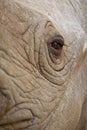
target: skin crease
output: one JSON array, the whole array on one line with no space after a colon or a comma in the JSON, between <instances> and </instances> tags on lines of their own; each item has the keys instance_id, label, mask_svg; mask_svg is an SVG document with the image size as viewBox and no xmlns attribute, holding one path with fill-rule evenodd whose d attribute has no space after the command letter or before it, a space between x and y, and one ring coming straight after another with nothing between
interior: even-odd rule
<instances>
[{"instance_id":1,"label":"skin crease","mask_svg":"<svg viewBox=\"0 0 87 130\"><path fill-rule=\"evenodd\" d=\"M76 0L65 0L61 1L57 0L52 0L52 2L49 0L37 0L32 1L30 0L0 0L0 130L87 130L86 121L86 111L87 97L86 99L87 91L87 42L87 26L86 22L87 14L87 1ZM51 49L49 49L48 41L50 41L49 44L52 43L56 35L62 37L64 44L61 48L59 45L59 49L57 54L55 57L55 50L51 45ZM58 36L55 40L59 41Z\"/></svg>"}]
</instances>

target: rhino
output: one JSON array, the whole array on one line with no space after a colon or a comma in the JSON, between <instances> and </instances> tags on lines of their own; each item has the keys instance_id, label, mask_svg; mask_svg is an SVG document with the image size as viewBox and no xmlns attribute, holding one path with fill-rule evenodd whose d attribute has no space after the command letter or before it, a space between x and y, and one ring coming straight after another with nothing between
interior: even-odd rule
<instances>
[{"instance_id":1,"label":"rhino","mask_svg":"<svg viewBox=\"0 0 87 130\"><path fill-rule=\"evenodd\" d=\"M87 0L50 0L14 0L0 0L0 130L87 130Z\"/></svg>"}]
</instances>

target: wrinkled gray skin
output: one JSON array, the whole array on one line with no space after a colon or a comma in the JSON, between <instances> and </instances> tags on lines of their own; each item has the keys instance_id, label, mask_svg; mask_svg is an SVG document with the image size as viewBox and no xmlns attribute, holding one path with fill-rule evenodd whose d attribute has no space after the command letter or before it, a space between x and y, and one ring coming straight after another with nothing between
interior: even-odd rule
<instances>
[{"instance_id":1,"label":"wrinkled gray skin","mask_svg":"<svg viewBox=\"0 0 87 130\"><path fill-rule=\"evenodd\" d=\"M87 26L86 22L87 8L87 0L24 0L0 0L0 130L87 130L86 125L87 120L86 119L86 105L87 83L87 58L86 54L87 48ZM56 35L61 35L64 39L64 45L62 49L62 54L57 58L52 54L48 51L47 40Z\"/></svg>"}]
</instances>

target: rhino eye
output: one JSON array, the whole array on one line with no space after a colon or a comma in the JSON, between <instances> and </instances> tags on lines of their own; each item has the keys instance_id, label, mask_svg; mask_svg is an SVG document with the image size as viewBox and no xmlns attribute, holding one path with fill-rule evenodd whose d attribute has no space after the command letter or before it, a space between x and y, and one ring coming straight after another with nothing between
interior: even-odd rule
<instances>
[{"instance_id":1,"label":"rhino eye","mask_svg":"<svg viewBox=\"0 0 87 130\"><path fill-rule=\"evenodd\" d=\"M54 48L56 50L58 50L62 48L63 44L64 43L60 40L54 40L53 42L52 40L51 47Z\"/></svg>"},{"instance_id":2,"label":"rhino eye","mask_svg":"<svg viewBox=\"0 0 87 130\"><path fill-rule=\"evenodd\" d=\"M60 54L61 56L63 45L64 47L64 40L62 36L58 35L56 36L55 36L48 40L48 50L50 54L52 54L57 58L59 58Z\"/></svg>"}]
</instances>

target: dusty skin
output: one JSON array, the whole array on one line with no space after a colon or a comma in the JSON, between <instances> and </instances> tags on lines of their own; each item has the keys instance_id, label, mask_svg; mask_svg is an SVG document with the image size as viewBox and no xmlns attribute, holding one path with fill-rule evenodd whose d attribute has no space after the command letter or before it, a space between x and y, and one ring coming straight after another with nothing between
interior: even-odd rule
<instances>
[{"instance_id":1,"label":"dusty skin","mask_svg":"<svg viewBox=\"0 0 87 130\"><path fill-rule=\"evenodd\" d=\"M87 130L87 97L86 99L87 91L87 0L0 0L0 130Z\"/></svg>"}]
</instances>

